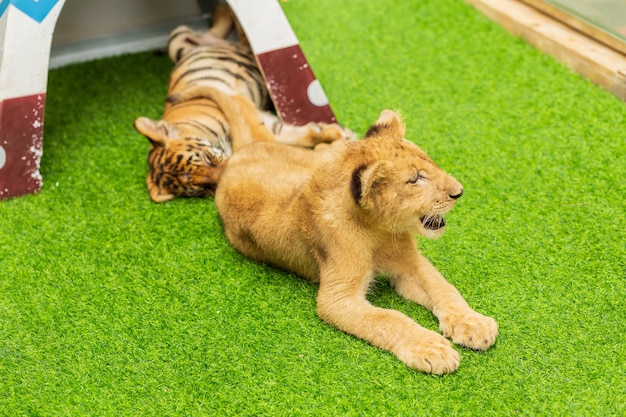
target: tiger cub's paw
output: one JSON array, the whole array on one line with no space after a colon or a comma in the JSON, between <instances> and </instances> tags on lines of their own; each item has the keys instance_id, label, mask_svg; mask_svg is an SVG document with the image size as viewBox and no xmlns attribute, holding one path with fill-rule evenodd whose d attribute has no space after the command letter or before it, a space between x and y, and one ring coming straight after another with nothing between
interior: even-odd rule
<instances>
[{"instance_id":1,"label":"tiger cub's paw","mask_svg":"<svg viewBox=\"0 0 626 417\"><path fill-rule=\"evenodd\" d=\"M357 139L356 134L349 129L343 127L338 124L316 123L312 122L307 125L311 134L315 144L322 143L328 143L340 140L353 140Z\"/></svg>"},{"instance_id":2,"label":"tiger cub's paw","mask_svg":"<svg viewBox=\"0 0 626 417\"><path fill-rule=\"evenodd\" d=\"M475 350L486 350L495 343L498 332L498 326L496 322L493 318L483 315L474 311L449 314L440 321L440 328L444 335L452 340L456 344Z\"/></svg>"}]
</instances>

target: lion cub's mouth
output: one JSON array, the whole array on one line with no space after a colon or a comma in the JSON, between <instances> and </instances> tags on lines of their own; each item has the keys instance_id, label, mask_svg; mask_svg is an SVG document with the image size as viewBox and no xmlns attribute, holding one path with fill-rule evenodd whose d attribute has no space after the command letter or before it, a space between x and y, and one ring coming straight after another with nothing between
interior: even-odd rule
<instances>
[{"instance_id":1,"label":"lion cub's mouth","mask_svg":"<svg viewBox=\"0 0 626 417\"><path fill-rule=\"evenodd\" d=\"M438 230L444 227L446 224L444 217L438 214L430 215L425 216L420 219L424 228L431 230Z\"/></svg>"}]
</instances>

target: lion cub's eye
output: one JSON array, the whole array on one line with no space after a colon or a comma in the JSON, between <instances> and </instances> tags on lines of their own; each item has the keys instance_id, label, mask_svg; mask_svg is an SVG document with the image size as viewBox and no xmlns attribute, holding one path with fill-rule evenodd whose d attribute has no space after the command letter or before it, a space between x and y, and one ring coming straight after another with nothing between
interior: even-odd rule
<instances>
[{"instance_id":1,"label":"lion cub's eye","mask_svg":"<svg viewBox=\"0 0 626 417\"><path fill-rule=\"evenodd\" d=\"M425 180L427 178L421 173L419 173L414 176L410 178L407 182L407 183L414 184L421 180Z\"/></svg>"}]
</instances>

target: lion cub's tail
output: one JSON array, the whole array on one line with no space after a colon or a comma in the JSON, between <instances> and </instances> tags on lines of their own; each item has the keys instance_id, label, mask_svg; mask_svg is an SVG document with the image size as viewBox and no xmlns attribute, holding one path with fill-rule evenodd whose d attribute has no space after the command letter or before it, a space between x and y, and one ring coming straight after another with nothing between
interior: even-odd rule
<instances>
[{"instance_id":1,"label":"lion cub's tail","mask_svg":"<svg viewBox=\"0 0 626 417\"><path fill-rule=\"evenodd\" d=\"M166 102L175 105L195 99L208 99L214 101L224 115L229 125L232 139L232 149L234 153L243 146L254 141L277 141L274 135L263 123L259 111L251 100L242 95L230 95L216 88L203 85L191 86L171 95L166 98Z\"/></svg>"}]
</instances>

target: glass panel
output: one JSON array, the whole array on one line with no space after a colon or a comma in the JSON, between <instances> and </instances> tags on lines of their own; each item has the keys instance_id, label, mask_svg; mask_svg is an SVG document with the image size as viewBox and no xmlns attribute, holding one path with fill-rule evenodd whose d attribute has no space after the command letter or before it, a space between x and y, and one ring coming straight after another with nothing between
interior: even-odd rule
<instances>
[{"instance_id":1,"label":"glass panel","mask_svg":"<svg viewBox=\"0 0 626 417\"><path fill-rule=\"evenodd\" d=\"M521 0L524 2L581 31L603 43L621 52L626 54L626 0Z\"/></svg>"},{"instance_id":2,"label":"glass panel","mask_svg":"<svg viewBox=\"0 0 626 417\"><path fill-rule=\"evenodd\" d=\"M602 29L615 35L626 42L626 0L550 0L547 2L555 4L554 5L572 13L594 25Z\"/></svg>"}]
</instances>

